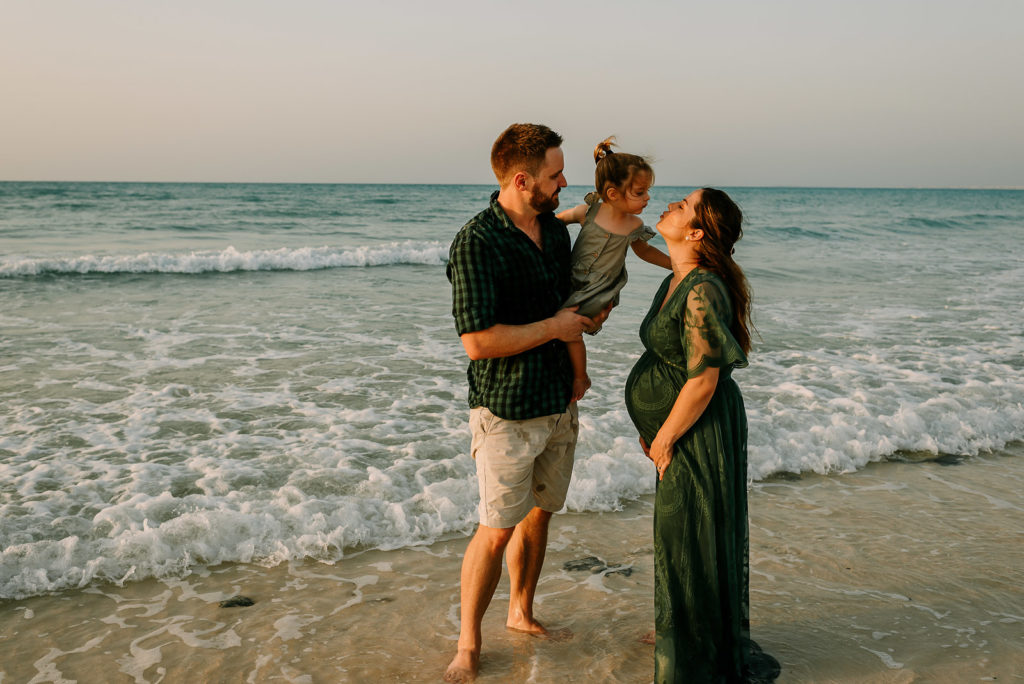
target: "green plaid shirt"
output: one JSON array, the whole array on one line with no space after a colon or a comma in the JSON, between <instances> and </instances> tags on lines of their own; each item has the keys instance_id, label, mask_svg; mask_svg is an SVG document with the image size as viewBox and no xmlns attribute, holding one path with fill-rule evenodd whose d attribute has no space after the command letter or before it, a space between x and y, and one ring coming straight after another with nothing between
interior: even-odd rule
<instances>
[{"instance_id":1,"label":"green plaid shirt","mask_svg":"<svg viewBox=\"0 0 1024 684\"><path fill-rule=\"evenodd\" d=\"M491 195L490 207L471 219L457 234L450 248L447 276L452 285L454 317L458 334L483 330L496 324L519 325L535 322L553 316L569 295L571 242L565 226L549 212L539 216L544 250L539 250L529 237L514 225L498 202L498 192ZM572 371L565 343L554 340L514 356L470 361L468 372L470 408L484 406L501 418L519 420L565 412L571 398Z\"/></svg>"}]
</instances>

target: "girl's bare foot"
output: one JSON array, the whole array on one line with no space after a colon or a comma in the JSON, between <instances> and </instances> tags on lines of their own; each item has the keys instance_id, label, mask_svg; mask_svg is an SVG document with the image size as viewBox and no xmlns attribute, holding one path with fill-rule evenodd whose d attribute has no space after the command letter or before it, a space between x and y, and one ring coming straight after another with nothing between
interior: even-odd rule
<instances>
[{"instance_id":1,"label":"girl's bare foot","mask_svg":"<svg viewBox=\"0 0 1024 684\"><path fill-rule=\"evenodd\" d=\"M591 381L587 376L580 378L575 378L573 382L572 393L572 401L577 401L583 398L584 395L591 386Z\"/></svg>"}]
</instances>

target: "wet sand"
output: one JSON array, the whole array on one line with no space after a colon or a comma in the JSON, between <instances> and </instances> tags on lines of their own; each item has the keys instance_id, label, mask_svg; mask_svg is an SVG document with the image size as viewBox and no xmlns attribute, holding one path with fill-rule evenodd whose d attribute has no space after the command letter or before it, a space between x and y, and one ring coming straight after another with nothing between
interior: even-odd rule
<instances>
[{"instance_id":1,"label":"wet sand","mask_svg":"<svg viewBox=\"0 0 1024 684\"><path fill-rule=\"evenodd\" d=\"M750 490L752 636L783 665L779 682L1024 682L1024 447L1018 443L999 453L969 458L880 463L847 475L777 477ZM360 553L333 565L308 562L265 568L253 565L224 565L197 571L182 579L93 586L60 594L0 602L0 682L437 682L453 652L458 632L458 571L467 539L452 539L425 547ZM504 580L485 620L485 644L480 682L651 682L653 648L638 641L653 625L650 497L608 514L561 514L554 518L548 556L537 599L537 616L550 627L572 630L573 639L554 643L505 631L507 584ZM250 607L220 607L220 602L239 594L255 601Z\"/></svg>"}]
</instances>

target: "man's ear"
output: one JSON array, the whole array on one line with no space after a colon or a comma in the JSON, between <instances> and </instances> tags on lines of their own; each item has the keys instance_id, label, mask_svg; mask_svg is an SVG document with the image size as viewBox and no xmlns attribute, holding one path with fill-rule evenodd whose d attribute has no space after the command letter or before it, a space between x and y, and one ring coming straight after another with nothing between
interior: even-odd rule
<instances>
[{"instance_id":1,"label":"man's ear","mask_svg":"<svg viewBox=\"0 0 1024 684\"><path fill-rule=\"evenodd\" d=\"M524 191L527 189L528 181L528 176L525 172L521 171L513 175L512 184L516 190Z\"/></svg>"}]
</instances>

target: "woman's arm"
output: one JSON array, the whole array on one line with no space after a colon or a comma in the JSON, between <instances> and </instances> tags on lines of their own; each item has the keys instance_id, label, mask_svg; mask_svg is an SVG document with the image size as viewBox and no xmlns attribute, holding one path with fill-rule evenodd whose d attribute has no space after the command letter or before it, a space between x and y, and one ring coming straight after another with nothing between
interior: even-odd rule
<instances>
[{"instance_id":1,"label":"woman's arm","mask_svg":"<svg viewBox=\"0 0 1024 684\"><path fill-rule=\"evenodd\" d=\"M671 270L672 267L669 256L660 250L646 242L641 240L636 240L630 244L634 252L638 257L649 263Z\"/></svg>"},{"instance_id":2,"label":"woman's arm","mask_svg":"<svg viewBox=\"0 0 1024 684\"><path fill-rule=\"evenodd\" d=\"M555 216L564 223L568 224L575 223L582 223L583 219L585 218L588 207L585 203L569 209L562 211Z\"/></svg>"},{"instance_id":3,"label":"woman's arm","mask_svg":"<svg viewBox=\"0 0 1024 684\"><path fill-rule=\"evenodd\" d=\"M647 454L658 468L659 480L663 477L664 471L672 460L674 443L695 424L708 406L716 388L719 376L719 368L708 367L700 374L687 380L679 394L668 417L653 440Z\"/></svg>"}]
</instances>

